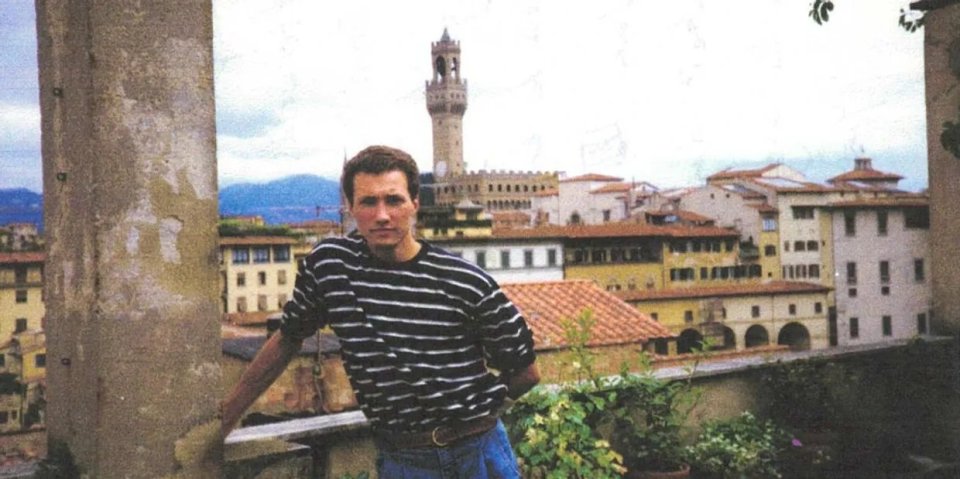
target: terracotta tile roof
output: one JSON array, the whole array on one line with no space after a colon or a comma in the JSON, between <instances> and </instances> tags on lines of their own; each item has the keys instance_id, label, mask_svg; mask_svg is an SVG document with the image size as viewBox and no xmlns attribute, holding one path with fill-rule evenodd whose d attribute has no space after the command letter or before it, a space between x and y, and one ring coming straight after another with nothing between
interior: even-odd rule
<instances>
[{"instance_id":1,"label":"terracotta tile roof","mask_svg":"<svg viewBox=\"0 0 960 479\"><path fill-rule=\"evenodd\" d=\"M745 178L753 178L762 176L765 173L781 165L777 163L773 163L757 169L748 169L736 170L729 168L723 170L717 173L710 175L707 179L708 181L715 180L740 179Z\"/></svg>"},{"instance_id":2,"label":"terracotta tile roof","mask_svg":"<svg viewBox=\"0 0 960 479\"><path fill-rule=\"evenodd\" d=\"M761 213L777 213L779 212L778 208L772 206L767 203L756 205L748 205L757 209Z\"/></svg>"},{"instance_id":3,"label":"terracotta tile roof","mask_svg":"<svg viewBox=\"0 0 960 479\"><path fill-rule=\"evenodd\" d=\"M513 210L511 211L498 211L490 213L491 217L495 221L518 220L529 221L530 215L522 211Z\"/></svg>"},{"instance_id":4,"label":"terracotta tile roof","mask_svg":"<svg viewBox=\"0 0 960 479\"><path fill-rule=\"evenodd\" d=\"M619 182L623 180L623 178L599 174L593 173L585 174L560 180L561 183L568 182L577 182L598 181Z\"/></svg>"},{"instance_id":5,"label":"terracotta tile roof","mask_svg":"<svg viewBox=\"0 0 960 479\"><path fill-rule=\"evenodd\" d=\"M230 237L222 236L219 240L220 245L228 246L239 245L266 245L289 244L296 244L296 240L294 238L283 236L231 236Z\"/></svg>"},{"instance_id":6,"label":"terracotta tile roof","mask_svg":"<svg viewBox=\"0 0 960 479\"><path fill-rule=\"evenodd\" d=\"M615 182L613 183L609 183L603 186L593 190L588 193L592 194L617 193L625 193L631 191L632 185L628 183Z\"/></svg>"},{"instance_id":7,"label":"terracotta tile roof","mask_svg":"<svg viewBox=\"0 0 960 479\"><path fill-rule=\"evenodd\" d=\"M930 202L928 195L897 195L891 196L875 198L861 198L830 203L831 207L839 208L854 207L928 207Z\"/></svg>"},{"instance_id":8,"label":"terracotta tile roof","mask_svg":"<svg viewBox=\"0 0 960 479\"><path fill-rule=\"evenodd\" d=\"M817 284L805 282L779 281L773 281L765 283L745 283L720 286L678 288L650 290L622 291L615 294L625 301L635 301L696 298L728 296L799 294L810 293L829 292L831 288Z\"/></svg>"},{"instance_id":9,"label":"terracotta tile roof","mask_svg":"<svg viewBox=\"0 0 960 479\"><path fill-rule=\"evenodd\" d=\"M833 183L853 181L880 182L898 181L904 178L902 176L873 169L871 159L865 157L855 158L855 167L854 169L831 178L826 181Z\"/></svg>"},{"instance_id":10,"label":"terracotta tile roof","mask_svg":"<svg viewBox=\"0 0 960 479\"><path fill-rule=\"evenodd\" d=\"M13 264L36 263L42 263L45 259L45 252L31 252L15 251L13 252L0 252L0 264Z\"/></svg>"},{"instance_id":11,"label":"terracotta tile roof","mask_svg":"<svg viewBox=\"0 0 960 479\"><path fill-rule=\"evenodd\" d=\"M627 237L673 237L680 238L703 237L739 237L739 233L732 229L710 226L666 225L655 225L640 223L608 223L599 225L559 226L555 225L524 229L493 229L493 236L499 238L568 238L572 239L581 238Z\"/></svg>"},{"instance_id":12,"label":"terracotta tile roof","mask_svg":"<svg viewBox=\"0 0 960 479\"><path fill-rule=\"evenodd\" d=\"M563 321L575 318L587 307L591 310L595 321L592 331L592 338L587 344L593 346L604 346L637 343L644 343L653 338L674 337L668 329L589 280L567 280L561 281L503 284L501 289L523 314L534 333L535 349L539 350L561 348L567 346L562 327Z\"/></svg>"}]
</instances>

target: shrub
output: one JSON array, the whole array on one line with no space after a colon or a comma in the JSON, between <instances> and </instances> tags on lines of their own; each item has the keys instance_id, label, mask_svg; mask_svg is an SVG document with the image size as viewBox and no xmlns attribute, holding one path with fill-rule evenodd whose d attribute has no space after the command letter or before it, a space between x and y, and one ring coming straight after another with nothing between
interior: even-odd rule
<instances>
[{"instance_id":1,"label":"shrub","mask_svg":"<svg viewBox=\"0 0 960 479\"><path fill-rule=\"evenodd\" d=\"M689 458L697 477L724 479L733 478L778 478L782 477L778 469L778 454L790 445L791 436L771 421L761 421L749 412L745 412L734 418L708 422L694 444L688 448Z\"/></svg>"}]
</instances>

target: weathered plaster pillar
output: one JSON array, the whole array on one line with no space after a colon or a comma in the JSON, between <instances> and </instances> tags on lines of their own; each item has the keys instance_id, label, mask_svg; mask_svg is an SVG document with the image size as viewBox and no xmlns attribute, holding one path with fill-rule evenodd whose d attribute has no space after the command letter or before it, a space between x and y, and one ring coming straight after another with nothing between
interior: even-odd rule
<instances>
[{"instance_id":1,"label":"weathered plaster pillar","mask_svg":"<svg viewBox=\"0 0 960 479\"><path fill-rule=\"evenodd\" d=\"M930 268L932 277L934 310L933 330L938 333L958 335L960 331L960 160L942 146L940 137L946 121L960 122L960 3L928 11L925 17L925 63L929 189L931 199L930 216Z\"/></svg>"},{"instance_id":2,"label":"weathered plaster pillar","mask_svg":"<svg viewBox=\"0 0 960 479\"><path fill-rule=\"evenodd\" d=\"M106 478L215 477L220 474L221 453L217 407L221 392L217 254L217 201L211 0L136 1L37 0L46 232L47 236L46 290L48 353L47 422L52 459L63 462L60 452L68 450L84 477Z\"/></svg>"}]
</instances>

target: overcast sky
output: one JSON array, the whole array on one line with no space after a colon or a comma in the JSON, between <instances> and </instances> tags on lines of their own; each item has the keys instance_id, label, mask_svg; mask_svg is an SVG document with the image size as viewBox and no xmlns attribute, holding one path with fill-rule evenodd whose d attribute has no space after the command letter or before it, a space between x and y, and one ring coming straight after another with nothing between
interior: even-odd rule
<instances>
[{"instance_id":1,"label":"overcast sky","mask_svg":"<svg viewBox=\"0 0 960 479\"><path fill-rule=\"evenodd\" d=\"M308 173L337 178L343 158L370 144L388 144L410 151L425 171L432 168L431 126L424 99L424 83L431 75L430 42L439 40L445 26L462 47L462 75L468 82L468 106L464 121L464 154L468 169L527 169L606 173L668 187L700 183L706 175L729 166L746 167L782 160L818 181L851 168L854 156L872 156L876 168L907 176L906 187L917 190L927 184L922 31L910 35L897 26L899 11L907 2L891 0L839 0L829 23L819 27L808 18L808 0L676 1L629 0L589 2L495 0L402 2L377 0L343 2L214 0L215 66L220 185ZM41 182L33 0L1 0L0 5L0 188L24 186L39 192Z\"/></svg>"}]
</instances>

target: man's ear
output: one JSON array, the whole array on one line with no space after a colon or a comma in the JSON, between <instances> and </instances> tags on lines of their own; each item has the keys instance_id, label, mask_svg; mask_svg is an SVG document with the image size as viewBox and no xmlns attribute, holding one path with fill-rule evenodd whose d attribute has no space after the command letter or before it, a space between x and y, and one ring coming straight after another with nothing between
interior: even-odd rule
<instances>
[{"instance_id":1,"label":"man's ear","mask_svg":"<svg viewBox=\"0 0 960 479\"><path fill-rule=\"evenodd\" d=\"M419 196L416 198L412 199L412 201L415 211L418 211L420 206L419 197Z\"/></svg>"}]
</instances>

